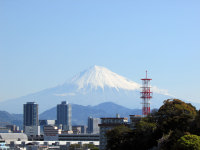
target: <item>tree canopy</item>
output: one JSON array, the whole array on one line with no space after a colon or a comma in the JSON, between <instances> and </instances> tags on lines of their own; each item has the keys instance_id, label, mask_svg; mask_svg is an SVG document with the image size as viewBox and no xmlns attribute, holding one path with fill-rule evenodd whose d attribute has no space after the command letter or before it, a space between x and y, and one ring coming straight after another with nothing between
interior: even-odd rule
<instances>
[{"instance_id":1,"label":"tree canopy","mask_svg":"<svg viewBox=\"0 0 200 150\"><path fill-rule=\"evenodd\" d=\"M189 131L191 123L193 122L196 116L197 112L195 107L190 104L184 102L178 99L167 99L169 100L165 100L163 105L161 106L156 115L158 118L158 127L162 132L167 133L171 130L173 130L177 129L183 131Z\"/></svg>"},{"instance_id":2,"label":"tree canopy","mask_svg":"<svg viewBox=\"0 0 200 150\"><path fill-rule=\"evenodd\" d=\"M200 137L196 135L185 135L181 137L177 142L174 149L179 150L200 150Z\"/></svg>"},{"instance_id":3,"label":"tree canopy","mask_svg":"<svg viewBox=\"0 0 200 150\"><path fill-rule=\"evenodd\" d=\"M113 130L111 130L106 133L107 139L108 140L107 143L107 150L119 150L123 149L126 150L128 147L130 140L128 137L130 135L131 129L125 126L126 125L116 126Z\"/></svg>"},{"instance_id":4,"label":"tree canopy","mask_svg":"<svg viewBox=\"0 0 200 150\"><path fill-rule=\"evenodd\" d=\"M151 115L144 117L138 122L135 125L134 129L132 131L130 128L123 126L117 127L106 134L108 138L107 145L107 150L128 150L132 149L137 150L142 150L151 149L154 147L159 147L160 150L164 150L173 149L179 147L184 143L190 142L190 149L194 145L198 145L199 138L195 136L189 136L190 133L194 134L198 131L200 131L200 111L197 112L196 108L189 103L186 103L178 99L169 99L164 101L163 105L157 110L159 111L154 111ZM196 141L192 144L192 139Z\"/></svg>"}]
</instances>

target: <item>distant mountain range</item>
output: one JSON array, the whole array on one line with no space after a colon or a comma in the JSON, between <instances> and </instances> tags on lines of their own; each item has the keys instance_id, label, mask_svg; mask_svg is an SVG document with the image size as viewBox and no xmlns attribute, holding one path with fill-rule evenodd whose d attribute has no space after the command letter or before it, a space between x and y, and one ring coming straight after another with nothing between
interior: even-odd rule
<instances>
[{"instance_id":1,"label":"distant mountain range","mask_svg":"<svg viewBox=\"0 0 200 150\"><path fill-rule=\"evenodd\" d=\"M121 117L129 117L129 115L135 115L133 114L140 115L141 113L141 109L129 109L125 107L121 106L111 102L107 102L94 106L81 106L83 105L72 104L72 124L75 125L87 125L87 120L89 116L97 118L106 117L115 117L117 113L120 114ZM56 107L54 107L40 114L40 119L56 119Z\"/></svg>"},{"instance_id":2,"label":"distant mountain range","mask_svg":"<svg viewBox=\"0 0 200 150\"><path fill-rule=\"evenodd\" d=\"M14 124L18 126L22 127L23 117L23 115L21 114L11 114L5 111L0 111L0 126L4 126L8 124Z\"/></svg>"},{"instance_id":3,"label":"distant mountain range","mask_svg":"<svg viewBox=\"0 0 200 150\"><path fill-rule=\"evenodd\" d=\"M130 109L119 105L112 102L106 102L98 105L92 106L85 106L74 104L72 104L72 125L87 125L87 120L89 116L97 118L106 117L115 117L117 113L122 117L128 117L129 119L129 115L141 115L142 111L141 109ZM23 115L21 114L11 114L5 111L0 111L0 126L4 126L6 124L14 124L20 126L22 130L23 120ZM46 119L52 120L56 120L56 114L57 116L56 107L50 108L52 109L47 110L39 115L39 119L41 120Z\"/></svg>"},{"instance_id":4,"label":"distant mountain range","mask_svg":"<svg viewBox=\"0 0 200 150\"><path fill-rule=\"evenodd\" d=\"M72 104L72 124L75 125L87 125L87 120L89 116L97 118L106 117L115 117L117 112L122 117L129 117L129 115L133 115L133 114L137 115L141 114L141 110L139 109L129 109L125 107L121 106L111 102L107 102L94 106L85 106L74 104ZM18 125L22 127L23 119L23 115L21 114L9 114L8 112L4 111L0 111L0 124L2 121L2 125L0 125L1 126L6 123L10 124L14 124ZM43 119L56 120L56 116L57 112L56 111L56 107L54 107L40 114L39 119L41 120Z\"/></svg>"},{"instance_id":5,"label":"distant mountain range","mask_svg":"<svg viewBox=\"0 0 200 150\"><path fill-rule=\"evenodd\" d=\"M12 113L22 113L23 108L23 104L27 102L33 101L39 104L39 113L43 112L55 106L63 101L68 101L69 103L86 106L90 105L92 106L100 104L106 102L112 102L119 105L126 107L130 109L141 109L140 89L141 85L133 81L131 81L111 71L106 68L98 66L94 66L78 74L68 81L62 85L57 86L53 88L46 89L29 95L14 99L4 101L0 103L0 110L5 110ZM151 100L151 108L159 108L162 104L163 100L167 99L172 97L164 90L161 90L153 86L152 89L153 93L153 97ZM111 109L108 110L112 111Z\"/></svg>"}]
</instances>

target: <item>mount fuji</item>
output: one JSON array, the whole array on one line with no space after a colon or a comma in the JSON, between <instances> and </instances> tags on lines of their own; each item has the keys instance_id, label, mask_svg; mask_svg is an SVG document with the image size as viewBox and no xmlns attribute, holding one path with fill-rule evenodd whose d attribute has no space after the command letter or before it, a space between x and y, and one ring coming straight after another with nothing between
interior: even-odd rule
<instances>
[{"instance_id":1,"label":"mount fuji","mask_svg":"<svg viewBox=\"0 0 200 150\"><path fill-rule=\"evenodd\" d=\"M98 66L94 66L82 72L81 72L63 84L55 87L46 89L32 94L15 99L7 100L0 103L0 110L5 110L14 113L22 113L23 108L23 104L29 101L33 101L39 104L39 112L43 112L48 109L54 107L62 101L67 101L70 103L82 105L86 106L89 105L97 105L101 103L107 102L111 102L133 109L141 108L140 89L141 85L133 81L127 79L115 73L104 67ZM164 90L159 89L153 86L152 89L153 93L153 97L151 101L151 107L156 108L160 107L165 99L171 98L171 96Z\"/></svg>"}]
</instances>

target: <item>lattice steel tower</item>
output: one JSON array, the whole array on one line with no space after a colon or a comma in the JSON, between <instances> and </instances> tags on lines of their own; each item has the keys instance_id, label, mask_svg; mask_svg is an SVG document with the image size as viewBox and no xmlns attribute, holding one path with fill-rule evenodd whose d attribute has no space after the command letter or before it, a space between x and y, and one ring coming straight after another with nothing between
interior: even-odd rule
<instances>
[{"instance_id":1,"label":"lattice steel tower","mask_svg":"<svg viewBox=\"0 0 200 150\"><path fill-rule=\"evenodd\" d=\"M144 116L148 116L146 115L150 114L150 99L152 98L152 94L150 85L150 81L153 79L147 78L147 70L146 72L146 78L141 79L142 81L142 85L141 89L142 87L141 97L140 97L142 100L142 115Z\"/></svg>"}]
</instances>

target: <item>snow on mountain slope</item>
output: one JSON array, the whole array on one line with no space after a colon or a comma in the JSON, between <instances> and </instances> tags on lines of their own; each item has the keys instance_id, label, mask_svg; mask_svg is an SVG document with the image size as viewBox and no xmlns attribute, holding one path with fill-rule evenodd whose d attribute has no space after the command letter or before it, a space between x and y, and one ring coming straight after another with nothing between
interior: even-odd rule
<instances>
[{"instance_id":1,"label":"snow on mountain slope","mask_svg":"<svg viewBox=\"0 0 200 150\"><path fill-rule=\"evenodd\" d=\"M76 84L78 87L78 89L83 89L88 87L96 89L99 87L103 89L104 89L105 86L112 88L118 89L133 90L138 90L140 89L140 85L132 81L130 81L123 77L113 72L112 72L106 68L98 66L93 66L95 67L91 67L90 69L83 72L82 72L73 78L72 77L71 83Z\"/></svg>"},{"instance_id":2,"label":"snow on mountain slope","mask_svg":"<svg viewBox=\"0 0 200 150\"><path fill-rule=\"evenodd\" d=\"M124 90L130 90L134 91L136 90L140 90L141 84L139 84L130 80L126 79L126 78L115 73L104 67L95 65L87 70L84 71L75 76L69 81L66 84L66 85L70 84L76 86L77 90L79 91L96 90L99 88L103 90L106 88L112 88L118 91L121 89ZM152 87L152 91L158 94L169 95L167 90L156 88L158 87L154 86ZM64 93L64 95L73 94L74 96L74 93Z\"/></svg>"},{"instance_id":3,"label":"snow on mountain slope","mask_svg":"<svg viewBox=\"0 0 200 150\"><path fill-rule=\"evenodd\" d=\"M49 88L29 95L1 102L0 103L0 110L6 110L13 113L22 113L23 108L23 104L30 101L36 101L39 105L39 111L42 112L53 107L54 107L62 101L66 100L70 103L72 103L86 106L89 105L97 105L104 102L111 102L133 109L137 108L141 108L140 89L141 85L135 82L129 80L111 71L106 68L98 66L94 66L84 71L75 76L62 85L57 86L53 88ZM152 108L158 108L162 103L164 99L170 98L167 92L156 87L152 87L153 93L154 91L153 98L151 101Z\"/></svg>"}]
</instances>

